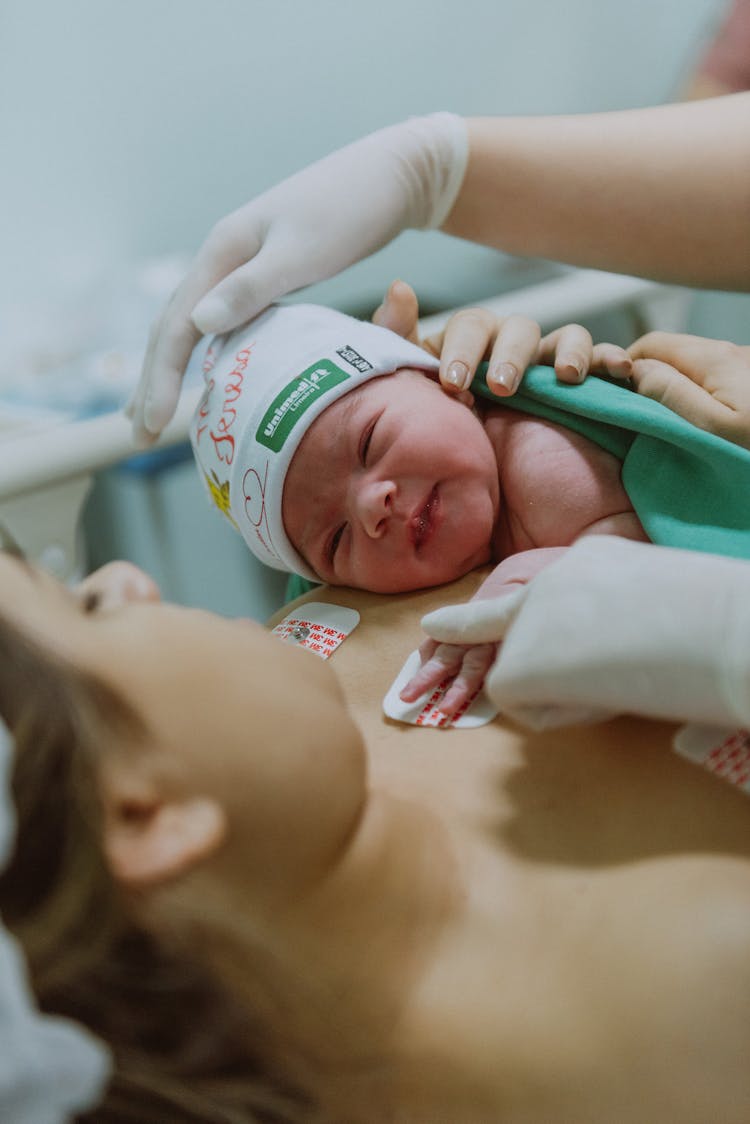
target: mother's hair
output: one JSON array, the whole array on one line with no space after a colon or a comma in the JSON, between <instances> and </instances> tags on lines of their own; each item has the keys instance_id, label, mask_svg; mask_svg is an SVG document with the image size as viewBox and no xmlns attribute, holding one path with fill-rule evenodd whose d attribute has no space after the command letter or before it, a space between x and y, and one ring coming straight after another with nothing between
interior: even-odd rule
<instances>
[{"instance_id":1,"label":"mother's hair","mask_svg":"<svg viewBox=\"0 0 750 1124\"><path fill-rule=\"evenodd\" d=\"M320 1119L298 1083L282 1076L282 1061L253 1055L252 1044L264 1045L269 1028L257 1024L185 949L156 938L134 920L103 856L103 810L99 796L98 762L111 748L114 735L127 734L135 745L145 732L138 714L108 685L56 658L0 614L0 713L17 744L11 787L17 813L16 847L0 880L0 916L24 949L36 999L42 1011L67 1016L84 1024L111 1047L115 1069L103 1104L79 1119L104 1124L162 1124L296 1124Z\"/></svg>"}]
</instances>

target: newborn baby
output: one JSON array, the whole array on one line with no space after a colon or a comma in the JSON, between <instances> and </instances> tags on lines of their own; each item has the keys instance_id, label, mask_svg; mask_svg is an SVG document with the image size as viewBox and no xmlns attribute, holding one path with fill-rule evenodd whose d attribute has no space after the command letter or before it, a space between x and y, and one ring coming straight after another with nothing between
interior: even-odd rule
<instances>
[{"instance_id":1,"label":"newborn baby","mask_svg":"<svg viewBox=\"0 0 750 1124\"><path fill-rule=\"evenodd\" d=\"M469 405L444 393L433 378L439 362L420 348L385 329L316 305L275 306L246 326L213 341L205 360L206 390L193 421L191 436L196 459L212 497L262 562L316 580L391 594L441 584L492 560L500 563L478 595L493 595L525 581L583 534L607 533L644 541L722 551L721 526L694 542L691 536L706 529L703 508L717 509L715 481L710 480L702 509L700 491L707 469L701 458L691 479L689 457L670 462L671 436L657 448L654 468L650 417L646 416L646 459L637 457L633 435L605 421L566 415L554 403L561 393L564 407L608 390L624 396L623 410L653 408L699 436L702 444L725 446L750 461L750 454L691 427L657 404L593 379L588 386L555 388L554 372L533 368L523 384L542 382L536 395ZM645 531L632 503L633 489L646 497L645 507L656 534ZM630 495L623 483L623 463L632 462ZM700 512L684 505L683 491L697 499ZM665 499L653 486L666 481Z\"/></svg>"},{"instance_id":2,"label":"newborn baby","mask_svg":"<svg viewBox=\"0 0 750 1124\"><path fill-rule=\"evenodd\" d=\"M437 372L438 361L421 349L386 330L321 307L294 305L271 309L253 323L212 344L205 365L207 389L195 417L191 433L196 458L214 501L239 529L253 552L266 563L320 581L392 593L443 584L486 562L533 548L568 545L585 532L604 531L642 540L646 537L620 480L620 461L591 441L559 425L485 402L473 408L446 394L424 372Z\"/></svg>"}]
</instances>

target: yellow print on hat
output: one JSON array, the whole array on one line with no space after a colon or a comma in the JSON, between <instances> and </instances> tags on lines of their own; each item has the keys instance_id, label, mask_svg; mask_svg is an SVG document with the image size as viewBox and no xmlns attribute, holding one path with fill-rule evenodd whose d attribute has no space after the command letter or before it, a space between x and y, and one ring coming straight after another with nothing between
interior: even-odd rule
<instances>
[{"instance_id":1,"label":"yellow print on hat","mask_svg":"<svg viewBox=\"0 0 750 1124\"><path fill-rule=\"evenodd\" d=\"M231 508L229 487L229 481L220 482L215 472L211 469L211 474L213 480L209 478L208 474L204 472L204 477L212 499L217 508L225 515L236 529L240 530L231 513Z\"/></svg>"}]
</instances>

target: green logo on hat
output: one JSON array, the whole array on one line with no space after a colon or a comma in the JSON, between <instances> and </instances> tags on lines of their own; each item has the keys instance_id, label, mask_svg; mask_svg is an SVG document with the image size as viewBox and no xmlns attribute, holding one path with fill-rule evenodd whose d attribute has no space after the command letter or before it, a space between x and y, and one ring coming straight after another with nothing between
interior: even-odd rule
<instances>
[{"instance_id":1,"label":"green logo on hat","mask_svg":"<svg viewBox=\"0 0 750 1124\"><path fill-rule=\"evenodd\" d=\"M261 421L255 435L257 442L276 453L280 451L290 433L306 410L330 390L351 376L327 359L323 359L308 368L286 385L272 402Z\"/></svg>"}]
</instances>

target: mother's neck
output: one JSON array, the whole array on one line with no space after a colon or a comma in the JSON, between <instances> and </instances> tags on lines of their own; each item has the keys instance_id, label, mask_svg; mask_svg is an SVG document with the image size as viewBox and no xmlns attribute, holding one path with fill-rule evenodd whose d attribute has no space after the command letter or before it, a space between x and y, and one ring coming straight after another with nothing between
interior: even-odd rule
<instances>
[{"instance_id":1,"label":"mother's neck","mask_svg":"<svg viewBox=\"0 0 750 1124\"><path fill-rule=\"evenodd\" d=\"M214 966L236 994L242 994L255 1006L258 1002L257 964L291 1017L286 1029L295 1036L302 1051L320 1054L323 1063L352 1065L365 1058L386 1057L418 983L429 968L444 931L462 907L462 892L457 867L444 825L425 807L381 791L369 791L356 829L332 868L282 905L260 911L241 886L224 887L220 919L207 930L205 948Z\"/></svg>"}]
</instances>

